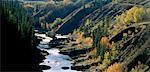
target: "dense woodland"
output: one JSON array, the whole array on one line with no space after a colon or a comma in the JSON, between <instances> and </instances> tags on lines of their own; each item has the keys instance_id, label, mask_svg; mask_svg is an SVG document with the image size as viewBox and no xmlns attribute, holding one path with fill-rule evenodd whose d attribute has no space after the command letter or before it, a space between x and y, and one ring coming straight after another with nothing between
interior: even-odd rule
<instances>
[{"instance_id":1,"label":"dense woodland","mask_svg":"<svg viewBox=\"0 0 150 72\"><path fill-rule=\"evenodd\" d=\"M38 64L43 57L40 55L40 51L36 49L35 45L37 44L35 43L36 37L35 39L33 30L34 31L32 27L33 22L31 17L26 13L26 11L21 4L17 1L0 1L1 5L1 9L0 13L1 17L1 29L2 49L1 47L2 53L2 72L3 70L6 71L38 71L40 70L40 66L39 68Z\"/></svg>"}]
</instances>

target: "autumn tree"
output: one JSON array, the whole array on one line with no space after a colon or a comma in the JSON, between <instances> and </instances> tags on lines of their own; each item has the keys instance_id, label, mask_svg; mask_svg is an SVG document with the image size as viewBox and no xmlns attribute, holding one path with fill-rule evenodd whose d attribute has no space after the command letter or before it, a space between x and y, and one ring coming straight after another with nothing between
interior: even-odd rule
<instances>
[{"instance_id":1,"label":"autumn tree","mask_svg":"<svg viewBox=\"0 0 150 72\"><path fill-rule=\"evenodd\" d=\"M104 71L106 72L122 72L122 64L120 63L114 63L113 65L109 66L107 70Z\"/></svg>"}]
</instances>

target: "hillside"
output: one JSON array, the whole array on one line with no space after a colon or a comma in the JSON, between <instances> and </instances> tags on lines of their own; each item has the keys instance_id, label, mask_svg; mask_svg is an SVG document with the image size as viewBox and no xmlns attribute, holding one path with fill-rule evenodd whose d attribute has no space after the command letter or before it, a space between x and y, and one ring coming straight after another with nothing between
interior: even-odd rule
<instances>
[{"instance_id":1,"label":"hillside","mask_svg":"<svg viewBox=\"0 0 150 72\"><path fill-rule=\"evenodd\" d=\"M34 34L32 26L33 22L31 21L33 20L26 12L26 11L21 4L20 5L18 1L0 1L1 5L0 13L1 21L1 62L2 60L1 67L1 71L40 71L40 66L38 65L44 57L40 54L41 51L35 47L38 42L36 37L32 35L34 35Z\"/></svg>"},{"instance_id":2,"label":"hillside","mask_svg":"<svg viewBox=\"0 0 150 72\"><path fill-rule=\"evenodd\" d=\"M25 0L21 2L15 1L5 2L2 5L1 14L2 20L2 32L3 42L2 47L3 45L3 50L2 54L7 56L5 58L3 55L3 60L2 67L4 71L18 70L36 71L51 72L56 72L60 71L61 72L65 71L72 72L105 72L150 72L150 0L33 0L35 1L29 0Z\"/></svg>"},{"instance_id":3,"label":"hillside","mask_svg":"<svg viewBox=\"0 0 150 72\"><path fill-rule=\"evenodd\" d=\"M94 71L119 72L142 72L140 71L146 72L150 71L149 68L149 62L150 64L149 57L150 45L148 45L150 42L149 38L150 39L149 35L150 33L149 29L150 19L150 5L149 7L150 1L146 0L145 1L141 0L135 0L129 1L120 0L116 1L113 1L105 5L101 8L99 8L94 11L85 17L81 22L82 23L73 33L73 35L77 36L77 37L76 41L80 43L81 41L81 47L82 49L82 44L84 44L84 39L89 38L93 39L92 43L91 41L93 50L85 55L82 60L77 58L76 62L78 62L74 65L80 68L85 68L85 70L83 69L81 70L93 72L94 69ZM95 60L95 58L90 58L91 54L93 54L93 51L96 58L97 59L101 60L97 62L92 60ZM88 61L92 62L94 62L89 64Z\"/></svg>"},{"instance_id":4,"label":"hillside","mask_svg":"<svg viewBox=\"0 0 150 72\"><path fill-rule=\"evenodd\" d=\"M116 71L122 68L126 71L130 71L132 70L133 72L139 69L140 68L136 68L137 65L145 68L143 71L149 71L149 48L150 46L148 45L149 41L149 37L150 11L150 1L148 0L115 0L111 1L111 0L104 1L98 0L94 0L96 1L84 1L79 3L79 6L71 10L62 17L61 18L62 13L58 13L56 12L57 15L53 14L52 15L58 16L55 20L50 23L48 28L46 23L44 28L48 29L47 28L59 34L69 34L70 32L70 37L74 39L78 45L73 46L70 48L62 50L62 53L67 54L74 57L79 57L73 61L75 61L75 68L85 71L94 71L92 70L99 71L107 71L107 70L111 72L111 68L115 66L119 66L117 70L117 67L115 71L112 72L121 72L122 71ZM139 59L143 56L144 56L143 60ZM74 50L74 48L78 48L73 51L72 52L72 48ZM80 58L81 54L84 56ZM87 62L92 61L91 64ZM73 7L68 6L71 8ZM76 53L77 51L77 54L73 54ZM71 55L69 54L72 53Z\"/></svg>"}]
</instances>

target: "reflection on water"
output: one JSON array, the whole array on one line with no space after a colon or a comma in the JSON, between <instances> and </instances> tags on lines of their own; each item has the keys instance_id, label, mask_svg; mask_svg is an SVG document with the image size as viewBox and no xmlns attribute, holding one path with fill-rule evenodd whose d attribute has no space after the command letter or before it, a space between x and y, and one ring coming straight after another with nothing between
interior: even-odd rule
<instances>
[{"instance_id":1,"label":"reflection on water","mask_svg":"<svg viewBox=\"0 0 150 72\"><path fill-rule=\"evenodd\" d=\"M80 71L72 70L71 71L71 67L73 62L69 60L71 60L71 58L67 55L59 54L60 50L59 52L59 49L55 48L50 48L48 44L52 39L53 38L48 37L44 34L37 34L36 32L35 36L42 38L42 40L38 46L37 47L38 49L46 51L50 54L44 57L47 59L43 60L42 64L41 62L40 65L44 65L49 66L52 68L45 70L42 71L44 72L78 72ZM63 37L64 38L63 36L55 36L59 38ZM46 49L49 48L51 49Z\"/></svg>"}]
</instances>

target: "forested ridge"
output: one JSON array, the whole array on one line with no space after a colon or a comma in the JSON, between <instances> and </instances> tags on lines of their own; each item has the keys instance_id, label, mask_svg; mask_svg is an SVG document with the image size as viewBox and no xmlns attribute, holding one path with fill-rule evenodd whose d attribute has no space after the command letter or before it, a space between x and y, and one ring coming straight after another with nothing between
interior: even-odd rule
<instances>
[{"instance_id":1,"label":"forested ridge","mask_svg":"<svg viewBox=\"0 0 150 72\"><path fill-rule=\"evenodd\" d=\"M18 1L0 1L1 5L1 13L0 11L1 19L1 36L2 42L1 46L2 62L2 66L1 64L2 71L40 71L40 68L38 64L42 59L43 58L41 54L40 56L40 50L36 49L35 45L37 44L35 42L36 38L34 36L34 29L32 27L33 23L32 19L26 12L26 11Z\"/></svg>"}]
</instances>

